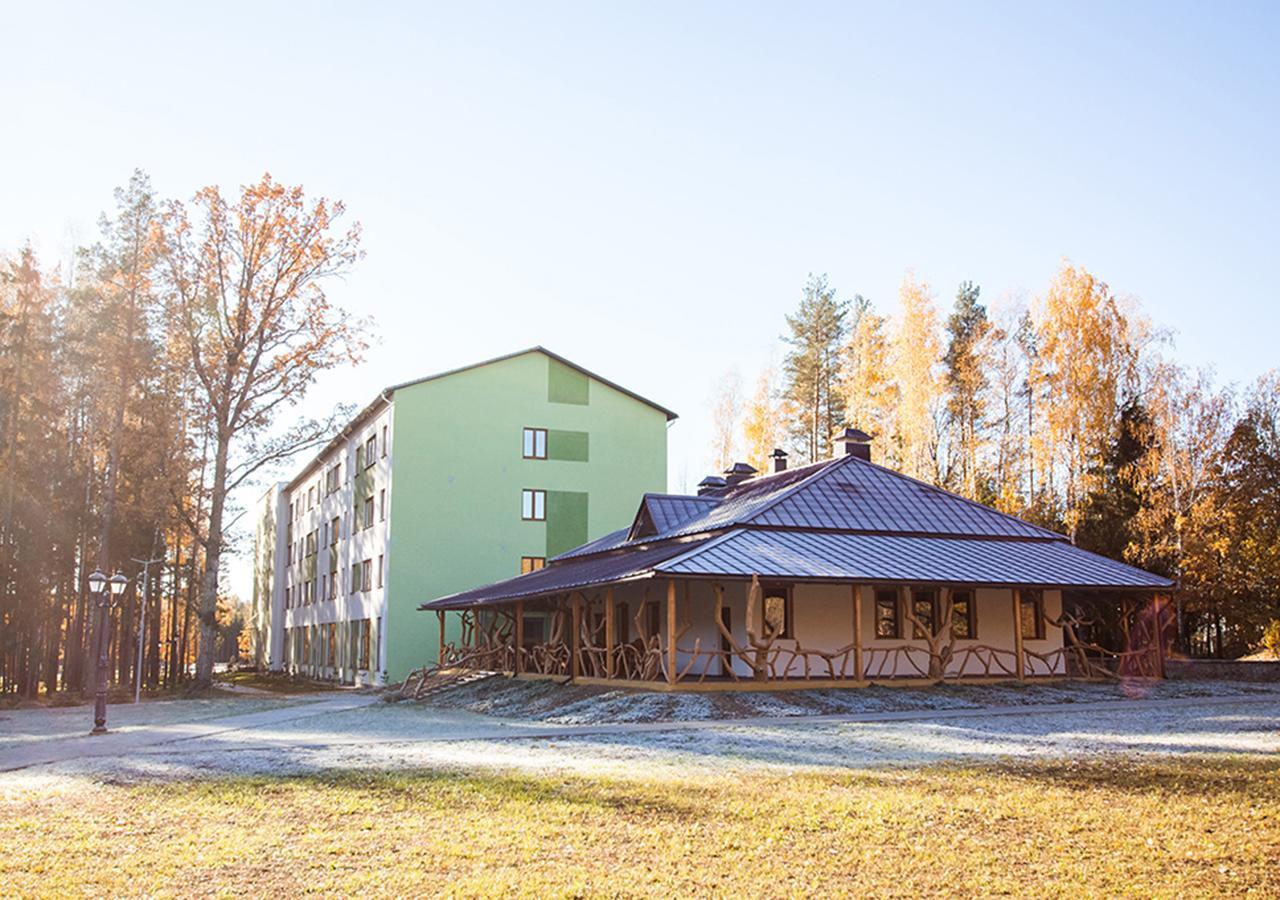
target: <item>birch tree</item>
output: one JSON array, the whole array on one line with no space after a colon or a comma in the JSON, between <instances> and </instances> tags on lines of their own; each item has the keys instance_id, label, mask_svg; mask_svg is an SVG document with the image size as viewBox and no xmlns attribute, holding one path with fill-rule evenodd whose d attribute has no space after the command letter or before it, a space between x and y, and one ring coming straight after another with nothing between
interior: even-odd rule
<instances>
[{"instance_id":1,"label":"birch tree","mask_svg":"<svg viewBox=\"0 0 1280 900\"><path fill-rule=\"evenodd\" d=\"M899 397L895 437L899 447L902 471L910 476L931 481L939 475L937 461L938 439L934 409L942 393L938 369L940 350L937 311L928 287L908 274L900 289L901 317L894 343L893 369Z\"/></svg>"}]
</instances>

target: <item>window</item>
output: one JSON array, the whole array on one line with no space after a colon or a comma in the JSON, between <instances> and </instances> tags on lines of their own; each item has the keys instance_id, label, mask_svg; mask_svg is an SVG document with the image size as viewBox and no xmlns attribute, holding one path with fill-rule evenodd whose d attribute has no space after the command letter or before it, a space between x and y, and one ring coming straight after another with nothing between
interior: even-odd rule
<instances>
[{"instance_id":1,"label":"window","mask_svg":"<svg viewBox=\"0 0 1280 900\"><path fill-rule=\"evenodd\" d=\"M366 441L365 445L364 456L366 468L372 466L376 463L377 443L377 439L376 434L371 434Z\"/></svg>"},{"instance_id":2,"label":"window","mask_svg":"<svg viewBox=\"0 0 1280 900\"><path fill-rule=\"evenodd\" d=\"M953 637L957 639L977 639L974 596L972 591L956 591L951 594L952 608L951 626Z\"/></svg>"},{"instance_id":3,"label":"window","mask_svg":"<svg viewBox=\"0 0 1280 900\"><path fill-rule=\"evenodd\" d=\"M334 493L339 489L340 481L340 465L334 465L326 473L325 491L326 495Z\"/></svg>"},{"instance_id":4,"label":"window","mask_svg":"<svg viewBox=\"0 0 1280 900\"><path fill-rule=\"evenodd\" d=\"M877 638L885 638L896 639L901 637L901 631L898 604L898 594L897 590L890 588L874 590L875 612L875 633Z\"/></svg>"},{"instance_id":5,"label":"window","mask_svg":"<svg viewBox=\"0 0 1280 900\"><path fill-rule=\"evenodd\" d=\"M327 657L326 664L332 667L336 667L337 663L337 628L336 623L329 623L327 627Z\"/></svg>"},{"instance_id":6,"label":"window","mask_svg":"<svg viewBox=\"0 0 1280 900\"><path fill-rule=\"evenodd\" d=\"M524 647L530 647L545 643L546 637L546 616L536 614L526 614L523 631Z\"/></svg>"},{"instance_id":7,"label":"window","mask_svg":"<svg viewBox=\"0 0 1280 900\"><path fill-rule=\"evenodd\" d=\"M351 572L350 593L354 594L360 591L361 577L361 564L358 562L352 563Z\"/></svg>"},{"instance_id":8,"label":"window","mask_svg":"<svg viewBox=\"0 0 1280 900\"><path fill-rule=\"evenodd\" d=\"M361 591L366 592L371 591L373 586L373 568L371 559L362 560L361 567Z\"/></svg>"},{"instance_id":9,"label":"window","mask_svg":"<svg viewBox=\"0 0 1280 900\"><path fill-rule=\"evenodd\" d=\"M371 620L366 619L359 622L360 638L360 644L358 668L365 670L370 669L371 643Z\"/></svg>"},{"instance_id":10,"label":"window","mask_svg":"<svg viewBox=\"0 0 1280 900\"><path fill-rule=\"evenodd\" d=\"M545 557L522 556L521 561L521 575L540 570L545 567Z\"/></svg>"},{"instance_id":11,"label":"window","mask_svg":"<svg viewBox=\"0 0 1280 900\"><path fill-rule=\"evenodd\" d=\"M661 611L658 601L649 601L644 604L644 620L646 625L647 633L646 637L651 637L661 633Z\"/></svg>"},{"instance_id":12,"label":"window","mask_svg":"<svg viewBox=\"0 0 1280 900\"><path fill-rule=\"evenodd\" d=\"M328 592L325 599L332 600L335 598L336 590L336 584L338 580L336 564L328 580Z\"/></svg>"},{"instance_id":13,"label":"window","mask_svg":"<svg viewBox=\"0 0 1280 900\"><path fill-rule=\"evenodd\" d=\"M355 471L357 472L362 470L365 468L364 463L364 446L359 444L356 448L356 452Z\"/></svg>"},{"instance_id":14,"label":"window","mask_svg":"<svg viewBox=\"0 0 1280 900\"><path fill-rule=\"evenodd\" d=\"M307 508L310 509L314 507L316 500L316 488L313 486L308 489L308 503Z\"/></svg>"},{"instance_id":15,"label":"window","mask_svg":"<svg viewBox=\"0 0 1280 900\"><path fill-rule=\"evenodd\" d=\"M527 459L547 459L547 430L540 428L523 428L523 457Z\"/></svg>"},{"instance_id":16,"label":"window","mask_svg":"<svg viewBox=\"0 0 1280 900\"><path fill-rule=\"evenodd\" d=\"M389 452L388 441L388 430L387 426L382 426L381 433L382 457L385 458Z\"/></svg>"},{"instance_id":17,"label":"window","mask_svg":"<svg viewBox=\"0 0 1280 900\"><path fill-rule=\"evenodd\" d=\"M336 547L340 536L340 517L335 517L330 521L329 532L329 543L332 548Z\"/></svg>"},{"instance_id":18,"label":"window","mask_svg":"<svg viewBox=\"0 0 1280 900\"><path fill-rule=\"evenodd\" d=\"M913 625L913 639L925 639L936 634L937 612L937 594L934 590L918 589L911 592L912 610L916 619L923 625L927 632L922 634L921 627Z\"/></svg>"},{"instance_id":19,"label":"window","mask_svg":"<svg viewBox=\"0 0 1280 900\"><path fill-rule=\"evenodd\" d=\"M317 549L317 531L313 530L306 535L305 544L305 556L310 557L316 555Z\"/></svg>"},{"instance_id":20,"label":"window","mask_svg":"<svg viewBox=\"0 0 1280 900\"><path fill-rule=\"evenodd\" d=\"M387 512L386 503L386 490L381 488L379 496L379 518L381 521L385 521Z\"/></svg>"},{"instance_id":21,"label":"window","mask_svg":"<svg viewBox=\"0 0 1280 900\"><path fill-rule=\"evenodd\" d=\"M372 527L374 520L374 498L370 496L364 499L363 512L363 527L366 528Z\"/></svg>"},{"instance_id":22,"label":"window","mask_svg":"<svg viewBox=\"0 0 1280 900\"><path fill-rule=\"evenodd\" d=\"M284 593L285 609L292 608L291 588L286 586Z\"/></svg>"},{"instance_id":23,"label":"window","mask_svg":"<svg viewBox=\"0 0 1280 900\"><path fill-rule=\"evenodd\" d=\"M762 620L766 628L766 633L771 634L776 638L789 639L793 637L793 612L790 588L782 585L764 585L763 610Z\"/></svg>"},{"instance_id":24,"label":"window","mask_svg":"<svg viewBox=\"0 0 1280 900\"><path fill-rule=\"evenodd\" d=\"M528 521L546 521L546 490L524 489L522 493L522 519Z\"/></svg>"},{"instance_id":25,"label":"window","mask_svg":"<svg viewBox=\"0 0 1280 900\"><path fill-rule=\"evenodd\" d=\"M1035 589L1020 591L1020 624L1022 639L1027 640L1040 640L1045 637L1043 611L1043 591Z\"/></svg>"},{"instance_id":26,"label":"window","mask_svg":"<svg viewBox=\"0 0 1280 900\"><path fill-rule=\"evenodd\" d=\"M287 563L291 565L294 561L294 545L291 541L287 547Z\"/></svg>"},{"instance_id":27,"label":"window","mask_svg":"<svg viewBox=\"0 0 1280 900\"><path fill-rule=\"evenodd\" d=\"M384 555L379 555L377 563L377 587L382 589L384 582Z\"/></svg>"}]
</instances>

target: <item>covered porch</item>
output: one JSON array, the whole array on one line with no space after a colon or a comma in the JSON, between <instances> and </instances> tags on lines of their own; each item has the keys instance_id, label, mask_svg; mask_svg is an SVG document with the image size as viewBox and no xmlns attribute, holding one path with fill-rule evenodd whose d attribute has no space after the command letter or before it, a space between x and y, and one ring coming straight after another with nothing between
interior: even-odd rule
<instances>
[{"instance_id":1,"label":"covered porch","mask_svg":"<svg viewBox=\"0 0 1280 900\"><path fill-rule=\"evenodd\" d=\"M1164 677L1164 634L1171 621L1167 594L1151 590L1127 590L1120 610L1114 594L1093 596L1065 585L873 582L672 576L628 578L571 589L459 604L432 604L443 625L446 614L461 617L460 639L439 645L440 669L496 671L520 678L540 678L658 690L748 690L1063 678ZM1123 647L1104 647L1092 640L1094 603L1111 604L1112 620L1122 622Z\"/></svg>"}]
</instances>

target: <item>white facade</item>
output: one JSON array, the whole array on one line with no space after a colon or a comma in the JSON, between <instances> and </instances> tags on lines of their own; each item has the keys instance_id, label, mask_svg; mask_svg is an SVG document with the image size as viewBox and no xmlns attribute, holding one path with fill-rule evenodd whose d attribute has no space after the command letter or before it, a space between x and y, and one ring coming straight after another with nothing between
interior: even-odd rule
<instances>
[{"instance_id":1,"label":"white facade","mask_svg":"<svg viewBox=\"0 0 1280 900\"><path fill-rule=\"evenodd\" d=\"M391 471L394 413L392 400L385 400L379 409L354 425L294 481L273 491L277 507L277 543L273 590L280 613L271 620L284 626L271 629L269 669L362 685L386 682L385 621L390 542Z\"/></svg>"}]
</instances>

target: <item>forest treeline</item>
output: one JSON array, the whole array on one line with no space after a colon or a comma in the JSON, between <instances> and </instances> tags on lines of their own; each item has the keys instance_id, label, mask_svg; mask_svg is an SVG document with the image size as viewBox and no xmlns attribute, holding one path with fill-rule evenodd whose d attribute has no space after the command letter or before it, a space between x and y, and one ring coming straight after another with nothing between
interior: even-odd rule
<instances>
[{"instance_id":1,"label":"forest treeline","mask_svg":"<svg viewBox=\"0 0 1280 900\"><path fill-rule=\"evenodd\" d=\"M215 657L232 653L240 623L219 583L228 533L239 513L228 504L229 495L263 467L316 444L331 434L332 420L301 419L286 430L271 427L302 396L320 370L359 359L366 326L329 302L323 285L359 258L359 227L341 230L342 203L308 199L300 188L281 185L267 176L230 197L207 187L185 202L157 198L145 173L137 172L115 195L115 209L100 219L98 239L63 265L45 265L29 246L0 256L0 695L89 690L94 682L94 614L86 581L94 569L130 577L109 633L111 677L131 685L137 656L141 605L147 606L146 631L141 637L144 685L208 684ZM144 595L141 563L150 560Z\"/></svg>"},{"instance_id":2,"label":"forest treeline","mask_svg":"<svg viewBox=\"0 0 1280 900\"><path fill-rule=\"evenodd\" d=\"M1271 640L1280 643L1280 426L1280 370L1271 370L1243 388L1217 384L1212 372L1192 369L1178 361L1171 335L1148 320L1137 301L1117 296L1106 283L1081 267L1065 262L1041 295L986 307L977 284L961 283L949 309L941 309L932 288L908 275L900 287L898 308L892 317L860 294L843 301L825 277L810 276L797 310L786 318L783 365L763 371L745 390L737 373L726 374L715 391L713 454L721 470L737 457L766 472L773 448L783 447L802 462L827 457L835 431L849 423L873 435L873 460L1068 535L1079 546L1175 578L1181 650L1200 655L1236 656L1252 650L1271 626Z\"/></svg>"}]
</instances>

